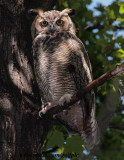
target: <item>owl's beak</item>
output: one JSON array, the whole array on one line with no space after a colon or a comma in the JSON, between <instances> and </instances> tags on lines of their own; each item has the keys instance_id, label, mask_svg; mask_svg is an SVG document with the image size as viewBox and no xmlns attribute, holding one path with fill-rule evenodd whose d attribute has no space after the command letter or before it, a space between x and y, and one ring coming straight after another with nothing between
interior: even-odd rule
<instances>
[{"instance_id":1,"label":"owl's beak","mask_svg":"<svg viewBox=\"0 0 124 160\"><path fill-rule=\"evenodd\" d=\"M48 31L52 34L56 33L55 32L55 29L52 29L52 28Z\"/></svg>"},{"instance_id":2,"label":"owl's beak","mask_svg":"<svg viewBox=\"0 0 124 160\"><path fill-rule=\"evenodd\" d=\"M54 25L50 25L49 30L50 34L54 34L55 33L55 29Z\"/></svg>"}]
</instances>

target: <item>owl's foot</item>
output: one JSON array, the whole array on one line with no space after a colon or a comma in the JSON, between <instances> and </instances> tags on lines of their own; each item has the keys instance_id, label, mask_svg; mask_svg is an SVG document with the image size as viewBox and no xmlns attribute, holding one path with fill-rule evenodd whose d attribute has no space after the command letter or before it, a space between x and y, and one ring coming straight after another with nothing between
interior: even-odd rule
<instances>
[{"instance_id":1,"label":"owl's foot","mask_svg":"<svg viewBox=\"0 0 124 160\"><path fill-rule=\"evenodd\" d=\"M63 103L69 103L71 99L72 95L73 94L65 94L60 98L59 103L59 105L62 106L65 104Z\"/></svg>"},{"instance_id":2,"label":"owl's foot","mask_svg":"<svg viewBox=\"0 0 124 160\"><path fill-rule=\"evenodd\" d=\"M42 115L46 113L47 109L47 107L44 107L43 109L39 111L39 117L43 118L42 117Z\"/></svg>"},{"instance_id":3,"label":"owl's foot","mask_svg":"<svg viewBox=\"0 0 124 160\"><path fill-rule=\"evenodd\" d=\"M51 102L53 103L49 102L46 104L45 105L42 109L42 110L39 111L39 116L42 118L43 115L46 114L47 111L51 108L56 106L58 104L55 102Z\"/></svg>"},{"instance_id":4,"label":"owl's foot","mask_svg":"<svg viewBox=\"0 0 124 160\"><path fill-rule=\"evenodd\" d=\"M47 111L52 108L58 105L63 106L65 102L66 103L69 103L71 99L72 95L73 94L64 94L60 99L58 103L57 101L50 103L52 102L49 102L42 106L42 110L39 111L39 116L42 118L43 115L46 114Z\"/></svg>"}]
</instances>

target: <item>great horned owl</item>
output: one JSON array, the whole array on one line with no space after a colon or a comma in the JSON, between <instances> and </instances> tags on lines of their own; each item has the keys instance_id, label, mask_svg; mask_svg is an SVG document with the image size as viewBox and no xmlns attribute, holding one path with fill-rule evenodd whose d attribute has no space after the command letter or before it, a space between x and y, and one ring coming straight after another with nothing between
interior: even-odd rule
<instances>
[{"instance_id":1,"label":"great horned owl","mask_svg":"<svg viewBox=\"0 0 124 160\"><path fill-rule=\"evenodd\" d=\"M46 104L49 102L53 103L54 102L58 102L59 104L63 103L63 100L69 100L71 96L76 93L90 82L92 81L92 75L91 66L87 52L83 44L80 40L76 35L75 31L75 27L69 16L73 13L73 9L64 9L63 11L59 11L55 10L43 12L42 10L35 10L38 14L35 19L33 23L31 29L33 41L33 47L34 67L36 79L41 93L42 103ZM61 121L67 128L75 133L79 133L82 137L86 146L91 150L95 145L99 143L99 132L96 120L95 119L95 99L94 92L92 91L83 96L83 98L78 102L70 107L69 110L60 113L56 115L57 119Z\"/></svg>"}]
</instances>

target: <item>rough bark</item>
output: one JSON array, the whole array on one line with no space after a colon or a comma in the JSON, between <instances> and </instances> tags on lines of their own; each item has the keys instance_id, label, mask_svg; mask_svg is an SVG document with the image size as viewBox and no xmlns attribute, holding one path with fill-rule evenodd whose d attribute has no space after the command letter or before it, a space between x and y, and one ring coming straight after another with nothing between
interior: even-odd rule
<instances>
[{"instance_id":1,"label":"rough bark","mask_svg":"<svg viewBox=\"0 0 124 160\"><path fill-rule=\"evenodd\" d=\"M41 146L43 142L43 134L49 129L50 125L49 120L39 120L37 117L23 111L27 108L32 112L36 109L41 105L40 99L39 92L34 76L33 67L32 54L31 50L32 42L30 30L30 26L32 21L28 15L28 9L35 8L41 8L44 10L49 10L53 7L57 0L1 0L0 3L0 65L0 160L22 160L29 159L27 160L41 159ZM36 104L36 106L32 106L32 104Z\"/></svg>"}]
</instances>

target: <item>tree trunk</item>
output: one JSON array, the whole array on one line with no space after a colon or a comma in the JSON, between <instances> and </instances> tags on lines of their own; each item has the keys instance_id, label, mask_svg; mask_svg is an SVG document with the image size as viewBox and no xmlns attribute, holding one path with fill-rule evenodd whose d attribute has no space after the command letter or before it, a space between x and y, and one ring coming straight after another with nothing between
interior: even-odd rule
<instances>
[{"instance_id":1,"label":"tree trunk","mask_svg":"<svg viewBox=\"0 0 124 160\"><path fill-rule=\"evenodd\" d=\"M41 159L41 155L43 140L43 136L50 126L51 126L52 122L48 120L42 120L32 114L35 110L39 110L41 105L40 96L37 84L35 80L33 69L33 61L31 48L32 44L30 29L31 23L32 21L29 17L28 13L28 9L35 8L41 8L45 10L51 10L57 0L0 0L0 47L0 160L28 160Z\"/></svg>"}]
</instances>

